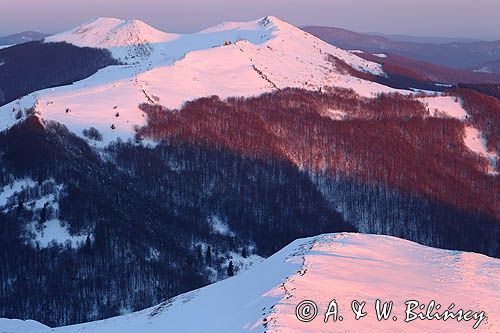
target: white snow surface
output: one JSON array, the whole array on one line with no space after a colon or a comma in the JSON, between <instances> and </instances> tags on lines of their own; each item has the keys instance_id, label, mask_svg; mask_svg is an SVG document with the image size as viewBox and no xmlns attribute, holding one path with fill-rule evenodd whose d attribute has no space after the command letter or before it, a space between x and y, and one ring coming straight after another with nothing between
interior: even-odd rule
<instances>
[{"instance_id":1,"label":"white snow surface","mask_svg":"<svg viewBox=\"0 0 500 333\"><path fill-rule=\"evenodd\" d=\"M40 184L30 178L14 179L10 184L0 187L0 211L6 212L17 208L18 204L18 197L21 192L30 192L30 196L29 200L23 199L24 209L30 210L34 213L40 211L45 207L52 210L52 216L41 225L38 218L24 225L24 240L26 244L42 248L46 248L52 245L69 245L74 248L80 247L87 238L87 236L93 237L91 233L83 233L79 235L71 235L67 224L58 218L59 214L59 199L64 186L61 184L56 184L53 179L48 179ZM40 187L51 183L55 185L52 193L36 194L37 185L40 192Z\"/></svg>"},{"instance_id":2,"label":"white snow surface","mask_svg":"<svg viewBox=\"0 0 500 333\"><path fill-rule=\"evenodd\" d=\"M217 216L213 216L209 219L209 223L212 229L212 232L216 234L227 236L234 236L234 234L230 229L229 225L219 217Z\"/></svg>"},{"instance_id":3,"label":"white snow surface","mask_svg":"<svg viewBox=\"0 0 500 333\"><path fill-rule=\"evenodd\" d=\"M459 321L416 320L405 324L405 300L415 300L427 305L432 299L442 305L441 313L452 303L456 304L455 310L485 311L487 318L479 324L478 332L500 332L500 308L498 304L500 285L500 260L473 253L435 249L393 237L358 234L328 234L306 239L297 240L266 260L237 276L179 296L157 306L135 313L100 321L52 329L31 321L0 319L0 332L78 333L139 332L194 332L217 333L259 332L472 332L475 321ZM303 300L313 300L318 306L319 314L311 323L300 322L295 316L296 305ZM377 298L383 301L394 301L393 315L397 316L397 321L389 320L379 322L376 318L374 305ZM333 299L337 301L343 321L323 323L323 317L329 303ZM367 317L356 321L351 310L351 300L366 301Z\"/></svg>"},{"instance_id":4,"label":"white snow surface","mask_svg":"<svg viewBox=\"0 0 500 333\"><path fill-rule=\"evenodd\" d=\"M53 244L62 245L70 244L72 248L77 248L84 243L87 238L87 234L81 235L71 235L67 227L63 222L58 219L52 219L47 221L46 221L41 229L37 226L38 222L34 222L28 225L28 232L32 235L31 244L37 245L41 248L45 248L49 247Z\"/></svg>"},{"instance_id":5,"label":"white snow surface","mask_svg":"<svg viewBox=\"0 0 500 333\"><path fill-rule=\"evenodd\" d=\"M332 109L327 109L323 111L322 115L325 117L327 117L333 120L343 120L347 114L344 112L340 110Z\"/></svg>"},{"instance_id":6,"label":"white snow surface","mask_svg":"<svg viewBox=\"0 0 500 333\"><path fill-rule=\"evenodd\" d=\"M12 210L16 208L18 204L18 195L24 191L32 191L30 200L23 200L23 202L25 209L34 210L41 210L46 205L58 210L59 208L58 204L59 194L63 187L63 185L56 185L55 193L50 193L42 195L38 195L33 194L33 190L39 185L45 185L56 182L52 179L48 179L41 184L28 177L25 178L13 180L10 184L0 187L0 208L4 211Z\"/></svg>"},{"instance_id":7,"label":"white snow surface","mask_svg":"<svg viewBox=\"0 0 500 333\"><path fill-rule=\"evenodd\" d=\"M8 203L8 199L20 192L31 187L35 186L37 184L30 178L26 178L22 179L18 179L16 180L11 184L3 186L3 188L0 188L0 209Z\"/></svg>"},{"instance_id":8,"label":"white snow surface","mask_svg":"<svg viewBox=\"0 0 500 333\"><path fill-rule=\"evenodd\" d=\"M462 106L460 99L452 96L435 95L437 96L420 98L419 100L426 105L429 110L431 116L437 117L442 116L459 119L460 120L465 120L468 115L466 111Z\"/></svg>"},{"instance_id":9,"label":"white snow surface","mask_svg":"<svg viewBox=\"0 0 500 333\"><path fill-rule=\"evenodd\" d=\"M466 145L469 149L477 154L488 156L490 153L487 151L485 139L482 136L480 131L475 128L471 126L465 126L465 136L464 141Z\"/></svg>"},{"instance_id":10,"label":"white snow surface","mask_svg":"<svg viewBox=\"0 0 500 333\"><path fill-rule=\"evenodd\" d=\"M106 18L104 17L93 20L71 30L55 35L49 37L45 39L48 42L57 42L64 41L78 46L87 47L98 47L107 48L128 46L134 44L157 43L168 41L177 38L179 35L165 33L154 28L139 20L131 19L124 20L113 18Z\"/></svg>"},{"instance_id":11,"label":"white snow surface","mask_svg":"<svg viewBox=\"0 0 500 333\"><path fill-rule=\"evenodd\" d=\"M67 42L82 47L93 47L110 49L114 56L125 62L134 62L134 59L149 56L154 52L155 44L167 42L179 38L179 35L166 33L156 29L139 20L131 19L124 20L113 18L98 18L84 24L68 31L46 38L45 42Z\"/></svg>"},{"instance_id":12,"label":"white snow surface","mask_svg":"<svg viewBox=\"0 0 500 333\"><path fill-rule=\"evenodd\" d=\"M124 20L105 18L98 19L63 33L47 38L46 42L65 41L80 46L108 48L114 56L127 65L111 66L101 70L91 77L68 86L47 89L33 93L0 108L0 131L9 128L19 120L14 119L18 111L34 106L43 119L56 121L65 125L77 135L82 135L82 130L93 126L103 134L103 142L94 142L98 146L104 146L118 138L125 140L134 138L134 126L145 126L145 115L138 109L138 105L145 102L161 104L172 109L181 107L184 102L206 96L217 95L223 98L235 96L254 96L280 88L295 87L315 90L327 86L336 86L352 88L363 96L373 96L378 93L398 91L385 86L338 73L327 59L327 55L333 55L359 70L384 76L380 65L363 59L352 53L328 44L275 17L266 17L255 21L226 23L192 34L172 34L159 31L138 20Z\"/></svg>"},{"instance_id":13,"label":"white snow surface","mask_svg":"<svg viewBox=\"0 0 500 333\"><path fill-rule=\"evenodd\" d=\"M492 175L497 175L496 166L498 162L499 158L496 153L487 150L487 143L484 137L480 131L475 128L471 126L466 126L465 131L464 142L467 148L473 152L483 157L488 159L489 165L487 172Z\"/></svg>"}]
</instances>

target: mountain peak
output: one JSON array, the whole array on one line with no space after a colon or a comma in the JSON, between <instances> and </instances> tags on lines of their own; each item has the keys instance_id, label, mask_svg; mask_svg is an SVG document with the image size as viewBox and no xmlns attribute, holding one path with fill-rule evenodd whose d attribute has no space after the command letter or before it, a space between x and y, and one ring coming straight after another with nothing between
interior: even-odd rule
<instances>
[{"instance_id":1,"label":"mountain peak","mask_svg":"<svg viewBox=\"0 0 500 333\"><path fill-rule=\"evenodd\" d=\"M255 20L239 22L240 21L229 21L218 24L214 26L201 31L201 33L211 33L218 32L235 30L248 31L258 31L262 30L267 31L273 31L278 30L285 27L291 27L297 29L299 29L282 20L274 16L266 16L259 19Z\"/></svg>"},{"instance_id":2,"label":"mountain peak","mask_svg":"<svg viewBox=\"0 0 500 333\"><path fill-rule=\"evenodd\" d=\"M156 29L140 20L132 19L121 19L105 17L99 17L68 31L53 36L46 39L49 42L59 42L64 41L78 46L87 47L91 47L110 48L137 45L150 44L164 42L176 38L176 35L166 33Z\"/></svg>"},{"instance_id":3,"label":"mountain peak","mask_svg":"<svg viewBox=\"0 0 500 333\"><path fill-rule=\"evenodd\" d=\"M275 25L288 24L287 22L275 16L269 15L268 15L259 20L259 23L264 26L270 25L271 24Z\"/></svg>"},{"instance_id":4,"label":"mountain peak","mask_svg":"<svg viewBox=\"0 0 500 333\"><path fill-rule=\"evenodd\" d=\"M82 24L83 25L81 26L86 25L99 22L100 23L107 23L116 24L123 21L124 20L116 18L110 17L98 17L91 20L86 23Z\"/></svg>"}]
</instances>

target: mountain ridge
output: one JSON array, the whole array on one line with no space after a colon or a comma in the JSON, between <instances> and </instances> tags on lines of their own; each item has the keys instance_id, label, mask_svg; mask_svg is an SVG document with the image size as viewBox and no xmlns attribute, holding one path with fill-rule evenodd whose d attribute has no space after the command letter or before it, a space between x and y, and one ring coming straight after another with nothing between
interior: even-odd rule
<instances>
[{"instance_id":1,"label":"mountain ridge","mask_svg":"<svg viewBox=\"0 0 500 333\"><path fill-rule=\"evenodd\" d=\"M426 247L393 237L342 233L344 234L328 234L296 240L263 262L259 263L240 275L176 297L151 308L135 313L102 321L52 329L34 322L0 319L0 327L4 326L11 332L28 332L32 329L41 333L114 332L136 332L146 330L150 332L162 332L166 330L189 332L198 332L201 324L206 333L239 332L331 332L331 316L329 325L324 323L323 316L330 301L335 299L343 320L335 324L345 329L356 331L363 329L373 331L381 329L420 332L434 329L467 332L476 324L479 332L499 330L498 309L495 305L495 292L498 288L500 260L472 253L440 250ZM424 304L434 300L444 307L452 303L462 309L480 312L485 311L484 316L467 322L460 322L456 320L404 322L404 302L413 298ZM367 301L366 311L373 316L371 309L378 297L383 295L384 301L394 301L393 314L399 316L397 321L392 320L379 322L373 317L359 321L347 315L351 300ZM301 322L296 316L295 308L302 300L313 300L319 308L318 317L309 322Z\"/></svg>"},{"instance_id":2,"label":"mountain ridge","mask_svg":"<svg viewBox=\"0 0 500 333\"><path fill-rule=\"evenodd\" d=\"M144 102L159 102L170 108L177 108L187 101L212 95L224 97L239 96L252 96L282 88L295 87L317 90L328 85L338 85L354 89L367 96L380 92L393 92L397 90L372 82L360 79L338 70L328 59L328 55L332 55L359 71L376 75L384 75L380 65L363 59L349 52L327 44L291 25L273 17L223 25L194 34L179 35L164 42L151 43L147 38L142 39L134 34L132 41L140 40L140 44L110 44L108 48L116 59L127 64L122 66L113 66L102 69L92 76L69 86L36 92L0 108L6 114L6 110L21 110L31 108L36 104L39 112L48 119L59 121L75 129L75 133L80 134L84 127L95 127L104 133L110 133L110 137L105 136L104 141L133 138L135 125L144 125L144 117L137 107ZM111 19L98 19L64 33L48 38L48 42L63 41L91 47L98 47L116 33L129 37L130 21ZM94 28L97 23L99 31L109 31L102 38L96 40ZM0 123L0 128L7 128L17 120L13 118ZM72 109L74 117L67 117L65 109ZM116 120L114 106L120 109L120 117ZM114 131L105 130L114 124ZM105 119L103 110L107 110Z\"/></svg>"},{"instance_id":3,"label":"mountain ridge","mask_svg":"<svg viewBox=\"0 0 500 333\"><path fill-rule=\"evenodd\" d=\"M33 31L27 31L19 33L18 33L5 36L0 36L0 46L11 46L17 44L33 41L43 40L45 38L50 36L50 35L37 32Z\"/></svg>"},{"instance_id":4,"label":"mountain ridge","mask_svg":"<svg viewBox=\"0 0 500 333\"><path fill-rule=\"evenodd\" d=\"M453 68L470 70L479 69L489 62L500 60L500 40L494 41L484 41L465 43L460 43L456 42L444 44L436 44L395 41L385 37L369 35L355 32L345 29L333 27L319 26L305 26L304 30L326 41L343 48L353 50L359 49L366 52L373 53L379 53L390 52L417 60L430 62L439 65Z\"/></svg>"}]
</instances>

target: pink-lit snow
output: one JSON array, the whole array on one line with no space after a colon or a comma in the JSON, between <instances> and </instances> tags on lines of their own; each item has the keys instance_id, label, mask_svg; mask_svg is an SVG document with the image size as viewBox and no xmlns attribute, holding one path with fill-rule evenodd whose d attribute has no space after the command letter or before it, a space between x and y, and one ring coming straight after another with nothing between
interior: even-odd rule
<instances>
[{"instance_id":1,"label":"pink-lit snow","mask_svg":"<svg viewBox=\"0 0 500 333\"><path fill-rule=\"evenodd\" d=\"M50 37L46 41L66 41L80 46L107 47L115 57L128 65L112 66L101 70L91 77L68 86L48 89L36 92L0 108L0 130L7 129L15 123L17 111L35 106L42 118L62 123L79 136L85 128L96 127L103 135L103 141L95 145L104 145L119 138L125 140L134 138L134 125L141 126L145 124L145 116L138 108L139 104L146 102L157 102L169 108L177 108L187 101L206 96L217 95L223 98L233 96L253 96L279 88L296 87L315 90L325 86L336 86L352 88L363 96L373 96L378 93L397 91L386 86L337 73L327 58L329 54L339 58L358 70L383 75L380 65L360 58L353 54L326 43L285 22L273 17L268 17L254 21L227 23L194 34L180 35L163 33L138 20L98 19L66 32Z\"/></svg>"},{"instance_id":2,"label":"pink-lit snow","mask_svg":"<svg viewBox=\"0 0 500 333\"><path fill-rule=\"evenodd\" d=\"M115 332L125 333L130 332L183 332L226 333L249 332L449 332L473 332L473 325L479 320L417 320L406 322L406 300L416 300L426 305L433 300L440 304L442 312L453 303L455 312L461 309L484 313L486 318L480 321L476 332L500 332L500 309L499 305L500 275L500 261L478 254L430 248L393 237L357 234L329 234L296 241L266 260L237 276L179 296L155 307L131 314L86 324L50 329L32 321L25 322L16 320L0 319L0 332L38 332L42 333ZM313 321L305 323L298 320L295 313L297 305L304 300L313 300L318 306L318 315ZM393 310L388 320L377 321L374 304L378 298L383 302L393 301ZM335 298L341 316L343 320L324 322L324 316L328 305ZM366 303L364 310L368 316L356 321L350 307L353 300Z\"/></svg>"}]
</instances>

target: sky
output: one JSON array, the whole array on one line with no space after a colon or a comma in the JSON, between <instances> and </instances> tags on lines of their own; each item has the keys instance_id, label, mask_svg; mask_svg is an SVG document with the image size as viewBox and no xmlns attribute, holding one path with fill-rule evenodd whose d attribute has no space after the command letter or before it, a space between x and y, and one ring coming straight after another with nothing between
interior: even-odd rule
<instances>
[{"instance_id":1,"label":"sky","mask_svg":"<svg viewBox=\"0 0 500 333\"><path fill-rule=\"evenodd\" d=\"M163 31L185 33L194 32L225 21L238 21L255 19L268 15L273 15L299 26L310 25L322 25L340 27L360 32L375 32L421 36L457 37L487 39L500 39L500 1L496 0L0 0L0 35L32 30L48 33L57 33L71 28L97 17L135 18L140 19Z\"/></svg>"}]
</instances>

